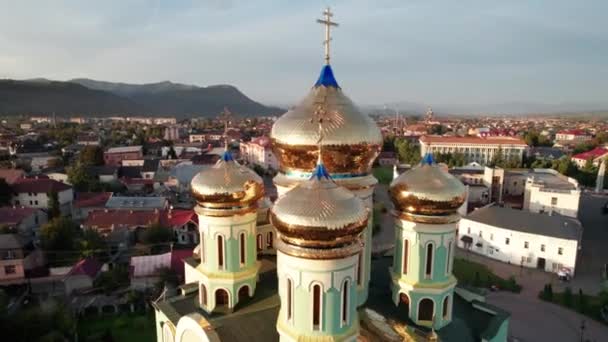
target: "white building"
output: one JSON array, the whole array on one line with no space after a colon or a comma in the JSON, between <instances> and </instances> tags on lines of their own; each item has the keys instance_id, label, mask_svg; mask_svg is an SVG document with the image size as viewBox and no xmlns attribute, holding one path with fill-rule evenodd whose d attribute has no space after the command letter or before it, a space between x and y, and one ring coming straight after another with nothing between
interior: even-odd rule
<instances>
[{"instance_id":1,"label":"white building","mask_svg":"<svg viewBox=\"0 0 608 342\"><path fill-rule=\"evenodd\" d=\"M510 137L465 137L424 135L420 139L420 147L421 156L425 156L428 153L435 154L459 153L463 154L467 163L474 162L485 165L491 162L496 153L500 150L504 159L516 159L521 162L528 147L524 141L518 138Z\"/></svg>"},{"instance_id":2,"label":"white building","mask_svg":"<svg viewBox=\"0 0 608 342\"><path fill-rule=\"evenodd\" d=\"M550 272L558 272L561 268L566 268L574 275L578 250L582 234L582 227L579 221L573 218L559 215L548 215L533 213L526 211L493 206L489 206L477 210L462 219L459 224L458 237L458 246L476 253L507 263L540 269Z\"/></svg>"},{"instance_id":3,"label":"white building","mask_svg":"<svg viewBox=\"0 0 608 342\"><path fill-rule=\"evenodd\" d=\"M528 174L525 185L523 209L536 213L556 213L575 218L577 217L581 192L578 182L574 179L561 175L557 171L550 169L535 169Z\"/></svg>"},{"instance_id":4,"label":"white building","mask_svg":"<svg viewBox=\"0 0 608 342\"><path fill-rule=\"evenodd\" d=\"M271 143L270 138L263 136L251 140L250 142L242 142L240 145L240 151L242 159L248 163L258 165L266 169L278 170L278 161L271 148Z\"/></svg>"},{"instance_id":5,"label":"white building","mask_svg":"<svg viewBox=\"0 0 608 342\"><path fill-rule=\"evenodd\" d=\"M49 209L50 204L50 193L57 193L58 200L62 216L72 215L72 204L74 196L72 187L64 183L47 178L22 178L12 185L14 194L11 201L14 206L23 206L29 208Z\"/></svg>"},{"instance_id":6,"label":"white building","mask_svg":"<svg viewBox=\"0 0 608 342\"><path fill-rule=\"evenodd\" d=\"M556 133L556 141L571 142L575 143L593 139L592 138L592 135L588 133L583 130L577 129L573 129L569 130L566 130Z\"/></svg>"}]
</instances>

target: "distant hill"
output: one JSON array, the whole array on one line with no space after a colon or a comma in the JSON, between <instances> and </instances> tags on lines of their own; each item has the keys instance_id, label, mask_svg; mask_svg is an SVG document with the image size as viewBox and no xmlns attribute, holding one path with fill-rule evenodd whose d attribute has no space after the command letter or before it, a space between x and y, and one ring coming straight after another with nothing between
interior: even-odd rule
<instances>
[{"instance_id":1,"label":"distant hill","mask_svg":"<svg viewBox=\"0 0 608 342\"><path fill-rule=\"evenodd\" d=\"M280 114L284 112L281 108L266 106L252 100L235 87L230 85L217 85L205 87L175 83L167 81L156 83L140 84L115 83L86 79L75 79L70 81L84 86L93 89L106 91L132 100L148 109L150 113L159 115L166 114L173 114L179 116L190 116L194 115L215 116L227 106L235 114L254 116Z\"/></svg>"},{"instance_id":2,"label":"distant hill","mask_svg":"<svg viewBox=\"0 0 608 342\"><path fill-rule=\"evenodd\" d=\"M37 79L28 81L0 80L0 114L4 115L19 114L46 114L55 113L59 115L80 115L85 114L101 116L125 113L141 114L145 112L143 107L129 99L106 92L87 88L79 84L68 82L60 82Z\"/></svg>"},{"instance_id":3,"label":"distant hill","mask_svg":"<svg viewBox=\"0 0 608 342\"><path fill-rule=\"evenodd\" d=\"M87 79L78 79L62 82L38 78L24 81L8 80L0 80L0 114L8 115L15 114L41 114L106 116L117 115L167 115L176 116L180 118L198 116L214 117L227 106L236 115L249 116L272 115L284 112L281 108L265 106L250 99L235 87L228 85L202 87L166 82L162 82L143 85L106 82Z\"/></svg>"}]
</instances>

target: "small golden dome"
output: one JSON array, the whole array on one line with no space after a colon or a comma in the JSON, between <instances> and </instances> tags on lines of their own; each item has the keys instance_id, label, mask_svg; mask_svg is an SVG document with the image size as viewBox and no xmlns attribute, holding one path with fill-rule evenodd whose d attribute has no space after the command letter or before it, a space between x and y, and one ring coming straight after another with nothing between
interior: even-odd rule
<instances>
[{"instance_id":1,"label":"small golden dome","mask_svg":"<svg viewBox=\"0 0 608 342\"><path fill-rule=\"evenodd\" d=\"M325 65L317 82L306 97L301 102L278 119L272 127L271 136L273 143L273 149L278 159L280 171L285 173L294 172L313 172L318 158L318 145L320 132L314 118L321 105L325 114L323 132L323 162L326 166L328 171L333 174L368 174L371 170L372 164L380 151L383 140L380 130L372 119L367 115L361 112L349 98L344 94L334 78L330 65Z\"/></svg>"},{"instance_id":2,"label":"small golden dome","mask_svg":"<svg viewBox=\"0 0 608 342\"><path fill-rule=\"evenodd\" d=\"M389 193L396 209L402 213L420 215L440 216L454 214L457 210L465 201L466 191L462 182L435 164L431 155L427 154L421 164L405 172L391 182Z\"/></svg>"},{"instance_id":3,"label":"small golden dome","mask_svg":"<svg viewBox=\"0 0 608 342\"><path fill-rule=\"evenodd\" d=\"M332 181L324 166L319 164L310 179L298 185L277 200L271 210L270 218L272 223L279 233L282 240L287 244L300 247L311 248L335 248L351 244L357 241L360 233L366 228L369 214L363 202L351 192Z\"/></svg>"},{"instance_id":4,"label":"small golden dome","mask_svg":"<svg viewBox=\"0 0 608 342\"><path fill-rule=\"evenodd\" d=\"M191 181L191 189L193 197L197 200L199 205L206 208L217 209L244 208L256 203L264 194L263 181L255 172L248 168L240 165L233 159L230 153L227 150L219 161L213 166L198 173Z\"/></svg>"}]
</instances>

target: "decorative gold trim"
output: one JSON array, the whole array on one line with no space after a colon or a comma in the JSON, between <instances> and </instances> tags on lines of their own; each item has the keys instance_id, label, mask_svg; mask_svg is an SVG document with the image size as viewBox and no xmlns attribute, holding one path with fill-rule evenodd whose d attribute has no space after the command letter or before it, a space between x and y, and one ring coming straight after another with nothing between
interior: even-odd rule
<instances>
[{"instance_id":1,"label":"decorative gold trim","mask_svg":"<svg viewBox=\"0 0 608 342\"><path fill-rule=\"evenodd\" d=\"M239 208L208 208L204 207L199 204L194 208L195 212L199 215L214 217L224 217L239 216L243 216L250 213L257 213L257 205L253 205L249 207Z\"/></svg>"},{"instance_id":2,"label":"decorative gold trim","mask_svg":"<svg viewBox=\"0 0 608 342\"><path fill-rule=\"evenodd\" d=\"M459 221L461 217L457 212L452 214L441 216L435 215L435 216L416 214L394 210L392 210L391 213L394 217L407 221L418 223L431 224L442 224L455 223Z\"/></svg>"},{"instance_id":3,"label":"decorative gold trim","mask_svg":"<svg viewBox=\"0 0 608 342\"><path fill-rule=\"evenodd\" d=\"M350 245L334 248L310 248L291 245L283 241L279 233L278 239L276 240L277 249L283 253L293 257L315 260L327 260L344 258L358 254L362 249L362 241L357 237Z\"/></svg>"}]
</instances>

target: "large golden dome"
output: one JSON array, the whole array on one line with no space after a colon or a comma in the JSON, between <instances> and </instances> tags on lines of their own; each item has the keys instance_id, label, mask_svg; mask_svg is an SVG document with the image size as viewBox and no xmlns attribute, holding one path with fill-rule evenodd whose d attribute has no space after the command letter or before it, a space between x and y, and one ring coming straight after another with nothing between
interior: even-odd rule
<instances>
[{"instance_id":1,"label":"large golden dome","mask_svg":"<svg viewBox=\"0 0 608 342\"><path fill-rule=\"evenodd\" d=\"M319 131L315 113L320 109L325 112L323 130L323 162L332 174L345 174L364 175L369 173L373 162L379 153L383 141L381 133L374 121L367 115L361 112L355 105L342 91L334 77L332 70L329 65L325 65L318 80L307 96L296 106L279 118L272 127L271 136L273 143L273 149L278 159L280 171L287 174L291 172L302 172L309 173L314 170L318 157Z\"/></svg>"},{"instance_id":2,"label":"large golden dome","mask_svg":"<svg viewBox=\"0 0 608 342\"><path fill-rule=\"evenodd\" d=\"M280 234L280 238L287 244L298 247L323 249L340 247L355 243L361 233L367 226L369 213L363 202L351 192L332 181L324 166L320 163L315 170L312 177L308 180L299 184L277 200L271 210L270 218L272 223Z\"/></svg>"},{"instance_id":3,"label":"large golden dome","mask_svg":"<svg viewBox=\"0 0 608 342\"><path fill-rule=\"evenodd\" d=\"M421 164L405 172L391 182L389 192L396 209L403 214L438 216L454 214L457 210L465 201L465 188L461 181L440 168L433 160L432 156L429 153L424 159Z\"/></svg>"},{"instance_id":4,"label":"large golden dome","mask_svg":"<svg viewBox=\"0 0 608 342\"><path fill-rule=\"evenodd\" d=\"M233 159L230 153L227 150L219 161L213 166L198 173L191 181L191 193L201 207L213 209L222 209L241 208L250 206L263 197L264 193L263 181L255 172L250 169L240 165Z\"/></svg>"}]
</instances>

